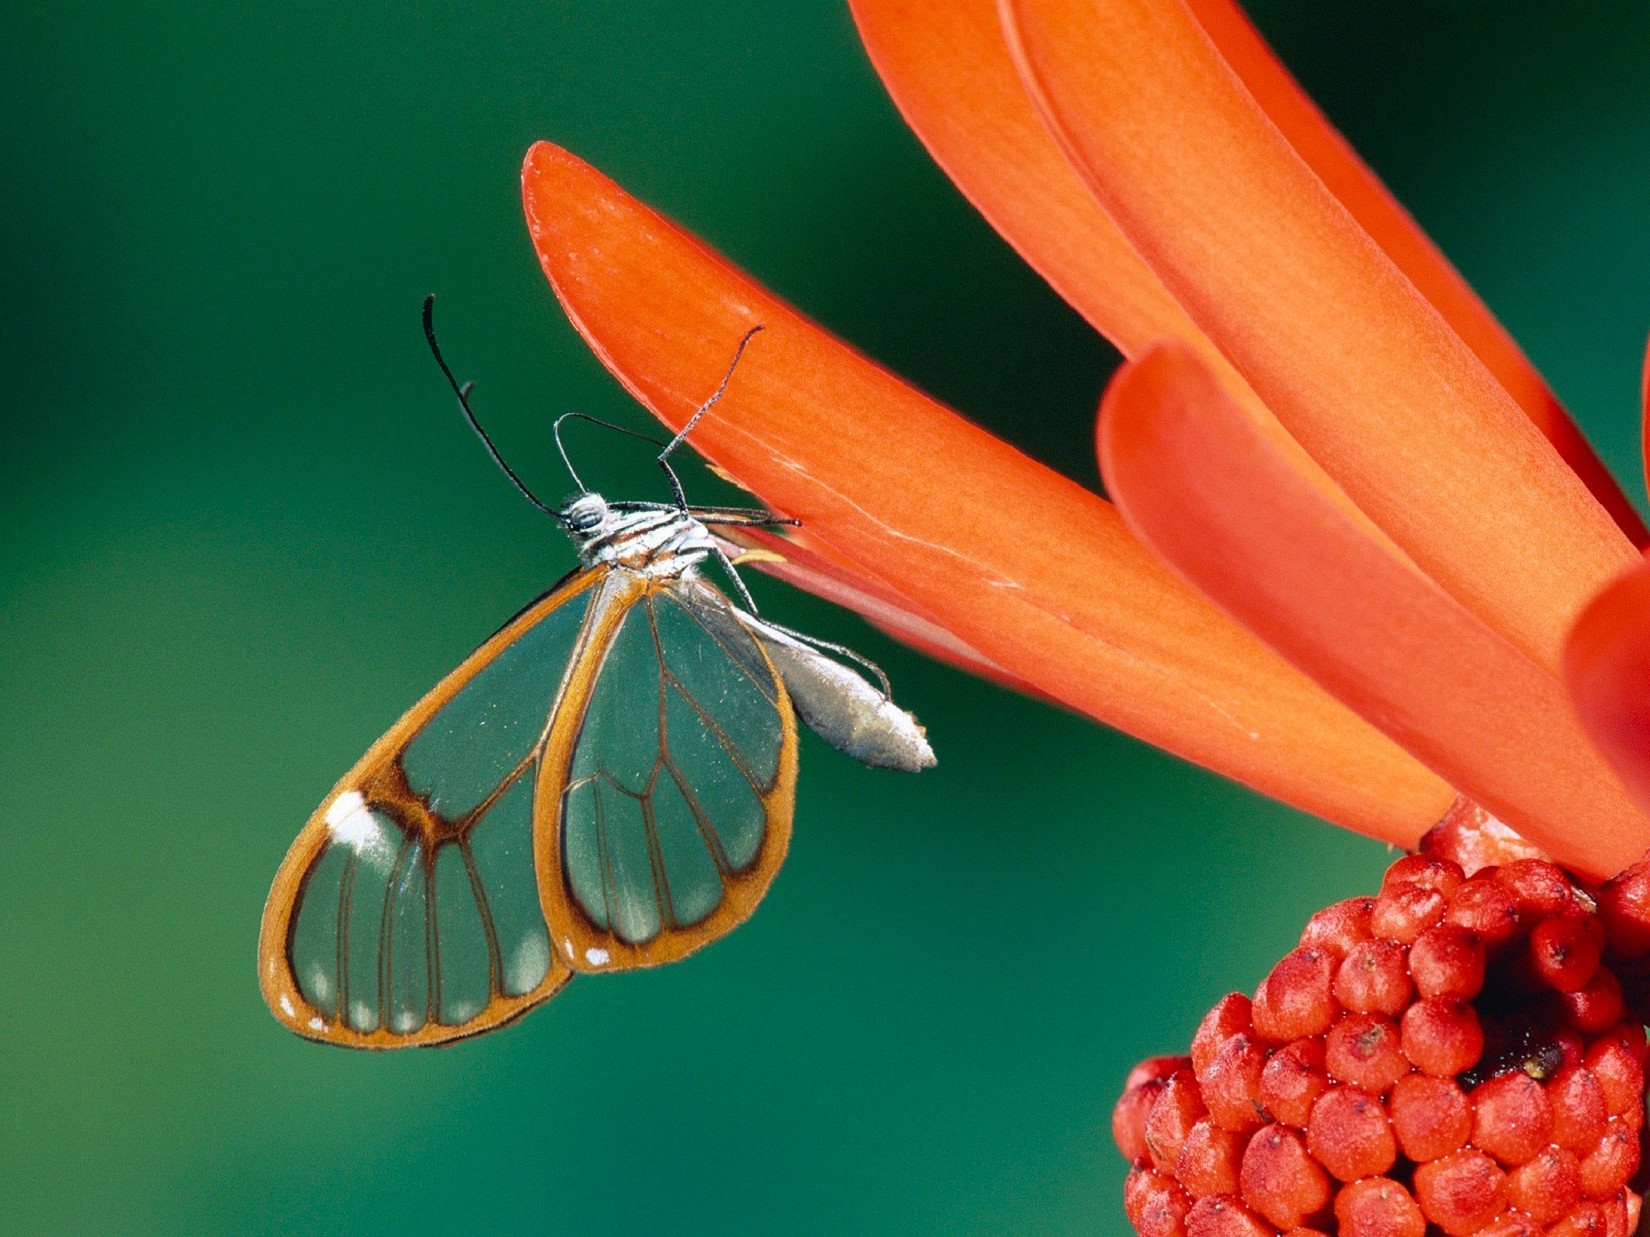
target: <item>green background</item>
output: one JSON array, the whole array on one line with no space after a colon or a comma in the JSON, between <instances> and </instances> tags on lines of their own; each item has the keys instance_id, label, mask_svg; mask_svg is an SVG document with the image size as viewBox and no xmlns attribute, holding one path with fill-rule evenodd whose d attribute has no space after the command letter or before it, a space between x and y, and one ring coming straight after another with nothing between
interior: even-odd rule
<instances>
[{"instance_id":1,"label":"green background","mask_svg":"<svg viewBox=\"0 0 1650 1237\"><path fill-rule=\"evenodd\" d=\"M838 3L39 3L16 15L0 51L5 436L0 442L0 915L0 1224L31 1231L1123 1232L1107 1113L1134 1059L1181 1045L1217 994L1252 986L1314 907L1372 886L1387 855L1108 731L925 662L822 603L758 580L768 613L876 656L929 727L942 764L918 779L871 772L806 739L795 843L784 874L751 925L682 966L583 983L510 1031L447 1050L374 1057L327 1050L290 1038L261 1007L252 962L267 881L313 804L399 712L572 559L558 532L513 495L463 429L418 336L419 298L439 290L445 346L517 468L558 495L547 420L567 408L642 420L575 338L545 289L519 219L516 169L529 141L550 137L584 155L862 348L1056 467L1095 484L1088 425L1111 356L970 211L896 120ZM1257 14L1299 73L1518 334L1637 493L1636 388L1649 299L1650 9L1635 0L1585 5L1269 0ZM577 450L610 493L657 486L633 447L592 434Z\"/></svg>"}]
</instances>

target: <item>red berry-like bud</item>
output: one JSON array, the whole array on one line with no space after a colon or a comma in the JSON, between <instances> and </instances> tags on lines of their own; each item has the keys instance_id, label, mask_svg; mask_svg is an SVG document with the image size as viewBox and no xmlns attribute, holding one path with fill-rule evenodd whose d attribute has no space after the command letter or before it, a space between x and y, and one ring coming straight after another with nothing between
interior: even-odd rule
<instances>
[{"instance_id":1,"label":"red berry-like bud","mask_svg":"<svg viewBox=\"0 0 1650 1237\"><path fill-rule=\"evenodd\" d=\"M1414 991L1407 964L1407 949L1388 940L1371 940L1355 945L1338 966L1333 989L1333 996L1346 1010L1397 1016L1409 1003Z\"/></svg>"},{"instance_id":2,"label":"red berry-like bud","mask_svg":"<svg viewBox=\"0 0 1650 1237\"><path fill-rule=\"evenodd\" d=\"M1598 1082L1603 1092L1607 1109L1612 1117L1640 1113L1645 1081L1642 1067L1627 1039L1619 1034L1611 1034L1591 1046L1585 1058L1586 1066Z\"/></svg>"},{"instance_id":3,"label":"red berry-like bud","mask_svg":"<svg viewBox=\"0 0 1650 1237\"><path fill-rule=\"evenodd\" d=\"M1414 1179L1415 1196L1425 1217L1452 1237L1465 1237L1498 1216L1505 1205L1507 1189L1505 1174L1487 1155L1475 1150L1463 1150L1445 1158L1418 1165Z\"/></svg>"},{"instance_id":4,"label":"red berry-like bud","mask_svg":"<svg viewBox=\"0 0 1650 1237\"><path fill-rule=\"evenodd\" d=\"M1176 1176L1184 1188L1195 1198L1213 1194L1237 1192L1239 1187L1239 1169L1244 1153L1244 1135L1219 1128L1206 1118L1193 1126L1182 1143L1176 1166Z\"/></svg>"},{"instance_id":5,"label":"red berry-like bud","mask_svg":"<svg viewBox=\"0 0 1650 1237\"><path fill-rule=\"evenodd\" d=\"M1400 1022L1402 1050L1413 1065L1424 1073L1439 1077L1452 1077L1475 1065L1483 1051L1484 1037L1476 1013L1471 1006L1438 998L1426 998L1412 1005L1405 1011Z\"/></svg>"},{"instance_id":6,"label":"red berry-like bud","mask_svg":"<svg viewBox=\"0 0 1650 1237\"><path fill-rule=\"evenodd\" d=\"M1574 1155L1562 1148L1551 1147L1507 1176L1508 1202L1540 1225L1552 1223L1568 1214L1582 1201L1583 1193L1580 1167Z\"/></svg>"},{"instance_id":7,"label":"red berry-like bud","mask_svg":"<svg viewBox=\"0 0 1650 1237\"><path fill-rule=\"evenodd\" d=\"M1583 1067L1570 1067L1561 1071L1548 1085L1548 1096L1554 1111L1553 1141L1559 1146L1577 1154L1585 1154L1595 1147L1604 1134L1609 1115L1603 1090L1592 1073Z\"/></svg>"},{"instance_id":8,"label":"red berry-like bud","mask_svg":"<svg viewBox=\"0 0 1650 1237\"><path fill-rule=\"evenodd\" d=\"M1358 943L1371 938L1370 920L1375 900L1369 896L1335 903L1313 915L1302 932L1300 942L1301 946L1320 948L1337 958L1343 957Z\"/></svg>"},{"instance_id":9,"label":"red berry-like bud","mask_svg":"<svg viewBox=\"0 0 1650 1237\"><path fill-rule=\"evenodd\" d=\"M1261 987L1251 1011L1256 1033L1276 1043L1323 1034L1329 1029L1339 1011L1332 996L1332 983L1336 961L1329 952L1320 948L1304 947L1291 952L1277 964Z\"/></svg>"},{"instance_id":10,"label":"red berry-like bud","mask_svg":"<svg viewBox=\"0 0 1650 1237\"><path fill-rule=\"evenodd\" d=\"M1207 1069L1223 1044L1234 1035L1247 1034L1252 1030L1250 1015L1251 1003L1248 997L1239 993L1232 993L1221 998L1203 1019L1193 1037L1191 1047L1191 1061L1194 1072L1200 1076Z\"/></svg>"},{"instance_id":11,"label":"red berry-like bud","mask_svg":"<svg viewBox=\"0 0 1650 1237\"><path fill-rule=\"evenodd\" d=\"M1411 947L1408 963L1416 990L1423 997L1438 997L1466 1001L1477 995L1485 982L1485 948L1476 935L1464 928L1446 923L1427 930Z\"/></svg>"},{"instance_id":12,"label":"red berry-like bud","mask_svg":"<svg viewBox=\"0 0 1650 1237\"><path fill-rule=\"evenodd\" d=\"M1140 1062L1130 1073L1125 1081L1123 1094L1112 1113L1112 1131L1114 1139L1129 1161L1133 1163L1147 1156L1145 1141L1145 1122L1167 1077L1189 1066L1189 1059L1182 1057L1156 1057Z\"/></svg>"},{"instance_id":13,"label":"red berry-like bud","mask_svg":"<svg viewBox=\"0 0 1650 1237\"><path fill-rule=\"evenodd\" d=\"M1612 1029L1606 1038L1619 1038L1630 1051L1633 1057L1642 1067L1650 1050L1650 1042L1647 1042L1647 1031L1639 1017L1635 1015Z\"/></svg>"},{"instance_id":14,"label":"red berry-like bud","mask_svg":"<svg viewBox=\"0 0 1650 1237\"><path fill-rule=\"evenodd\" d=\"M1424 1237L1425 1221L1420 1208L1411 1194L1400 1184L1384 1177L1371 1177L1353 1183L1342 1189L1334 1204L1341 1237Z\"/></svg>"},{"instance_id":15,"label":"red berry-like bud","mask_svg":"<svg viewBox=\"0 0 1650 1237\"><path fill-rule=\"evenodd\" d=\"M1186 1218L1187 1237L1273 1237L1274 1230L1259 1219L1236 1197L1229 1195L1212 1195L1198 1200L1188 1212Z\"/></svg>"},{"instance_id":16,"label":"red berry-like bud","mask_svg":"<svg viewBox=\"0 0 1650 1237\"><path fill-rule=\"evenodd\" d=\"M1406 883L1437 890L1447 896L1462 884L1465 878L1461 866L1451 860L1423 853L1403 856L1392 864L1383 877L1382 893Z\"/></svg>"},{"instance_id":17,"label":"red berry-like bud","mask_svg":"<svg viewBox=\"0 0 1650 1237\"><path fill-rule=\"evenodd\" d=\"M1612 1212L1610 1237L1629 1237L1636 1232L1639 1226L1642 1201L1641 1196L1628 1189L1624 1189L1611 1204L1610 1208Z\"/></svg>"},{"instance_id":18,"label":"red berry-like bud","mask_svg":"<svg viewBox=\"0 0 1650 1237\"><path fill-rule=\"evenodd\" d=\"M1277 1121L1301 1130L1305 1128L1314 1102L1329 1085L1324 1066L1324 1040L1313 1038L1295 1041L1274 1053L1268 1060L1261 1073L1258 1094L1260 1105Z\"/></svg>"},{"instance_id":19,"label":"red berry-like bud","mask_svg":"<svg viewBox=\"0 0 1650 1237\"><path fill-rule=\"evenodd\" d=\"M1650 857L1639 861L1603 885L1596 893L1598 913L1606 928L1613 952L1623 958L1635 959L1650 953Z\"/></svg>"},{"instance_id":20,"label":"red berry-like bud","mask_svg":"<svg viewBox=\"0 0 1650 1237\"><path fill-rule=\"evenodd\" d=\"M1589 1199L1600 1200L1607 1199L1626 1186L1638 1167L1640 1155L1638 1123L1622 1118L1613 1118L1598 1146L1581 1160L1581 1179L1583 1192Z\"/></svg>"},{"instance_id":21,"label":"red berry-like bud","mask_svg":"<svg viewBox=\"0 0 1650 1237\"><path fill-rule=\"evenodd\" d=\"M1297 1226L1326 1209L1331 1197L1329 1179L1311 1155L1300 1133L1280 1125L1270 1125L1251 1136L1241 1164L1241 1195L1250 1207L1283 1230Z\"/></svg>"},{"instance_id":22,"label":"red berry-like bud","mask_svg":"<svg viewBox=\"0 0 1650 1237\"><path fill-rule=\"evenodd\" d=\"M1433 853L1394 864L1378 898L1345 901L1320 913L1250 999L1225 997L1200 1024L1190 1058L1158 1058L1136 1067L1113 1114L1114 1136L1134 1165L1124 1201L1139 1232L1165 1237L1543 1237L1551 1232L1630 1237L1642 1203L1628 1184L1639 1167L1647 1046L1641 1015L1650 1013L1650 948L1628 963L1608 940L1592 896L1548 862L1504 857L1465 880L1448 854ZM1599 896L1629 921L1650 903L1649 863Z\"/></svg>"},{"instance_id":23,"label":"red berry-like bud","mask_svg":"<svg viewBox=\"0 0 1650 1237\"><path fill-rule=\"evenodd\" d=\"M1609 1220L1606 1210L1595 1202L1587 1201L1582 1203L1566 1217L1547 1229L1547 1237L1609 1237Z\"/></svg>"},{"instance_id":24,"label":"red berry-like bud","mask_svg":"<svg viewBox=\"0 0 1650 1237\"><path fill-rule=\"evenodd\" d=\"M1523 1071L1514 1071L1489 1080L1475 1089L1469 1097L1474 1109L1472 1143L1504 1164L1514 1167L1528 1162L1552 1141L1555 1119L1551 1104L1541 1085Z\"/></svg>"},{"instance_id":25,"label":"red berry-like bud","mask_svg":"<svg viewBox=\"0 0 1650 1237\"><path fill-rule=\"evenodd\" d=\"M1424 1074L1410 1074L1394 1086L1389 1102L1389 1117L1405 1156L1417 1162L1439 1159L1463 1147L1472 1131L1472 1110L1466 1095L1453 1079L1432 1077Z\"/></svg>"},{"instance_id":26,"label":"red berry-like bud","mask_svg":"<svg viewBox=\"0 0 1650 1237\"><path fill-rule=\"evenodd\" d=\"M1126 1090L1115 1106L1111 1117L1111 1127L1114 1140L1130 1164L1140 1161L1148 1155L1145 1137L1145 1122L1165 1082L1161 1079L1151 1079Z\"/></svg>"},{"instance_id":27,"label":"red berry-like bud","mask_svg":"<svg viewBox=\"0 0 1650 1237\"><path fill-rule=\"evenodd\" d=\"M1586 1048L1586 1044L1582 1037L1571 1028L1566 1027L1556 1030L1553 1034L1554 1043L1560 1049L1563 1069L1583 1064Z\"/></svg>"},{"instance_id":28,"label":"red berry-like bud","mask_svg":"<svg viewBox=\"0 0 1650 1237\"><path fill-rule=\"evenodd\" d=\"M1131 1069L1123 1084L1125 1092L1148 1082L1164 1080L1176 1072L1191 1068L1190 1058L1183 1056L1160 1056L1144 1059Z\"/></svg>"},{"instance_id":29,"label":"red berry-like bud","mask_svg":"<svg viewBox=\"0 0 1650 1237\"><path fill-rule=\"evenodd\" d=\"M1326 1092L1315 1104L1307 1126L1308 1144L1313 1154L1331 1174L1344 1182L1385 1173L1396 1161L1397 1147L1389 1120L1378 1099L1353 1087L1336 1087Z\"/></svg>"},{"instance_id":30,"label":"red berry-like bud","mask_svg":"<svg viewBox=\"0 0 1650 1237\"><path fill-rule=\"evenodd\" d=\"M1206 1109L1196 1081L1188 1072L1178 1072L1165 1080L1147 1116L1144 1129L1144 1140L1153 1166L1161 1172L1170 1174L1174 1171L1182 1144L1193 1126L1205 1116Z\"/></svg>"},{"instance_id":31,"label":"red berry-like bud","mask_svg":"<svg viewBox=\"0 0 1650 1237\"><path fill-rule=\"evenodd\" d=\"M1124 1189L1124 1209L1140 1237L1186 1237L1185 1217L1191 1206L1191 1199L1172 1177L1149 1169L1136 1169L1127 1178Z\"/></svg>"},{"instance_id":32,"label":"red berry-like bud","mask_svg":"<svg viewBox=\"0 0 1650 1237\"><path fill-rule=\"evenodd\" d=\"M1498 868L1493 879L1514 894L1522 913L1539 917L1561 914L1573 904L1570 881L1556 865L1537 859L1523 859Z\"/></svg>"},{"instance_id":33,"label":"red berry-like bud","mask_svg":"<svg viewBox=\"0 0 1650 1237\"><path fill-rule=\"evenodd\" d=\"M1266 1063L1267 1051L1260 1043L1246 1035L1240 1034L1227 1040L1198 1081L1204 1102L1212 1119L1225 1129L1240 1132L1261 1125L1264 1119L1258 1101L1260 1075Z\"/></svg>"},{"instance_id":34,"label":"red berry-like bud","mask_svg":"<svg viewBox=\"0 0 1650 1237\"><path fill-rule=\"evenodd\" d=\"M1374 1095L1382 1094L1410 1070L1410 1063L1401 1051L1399 1029L1391 1019L1373 1014L1349 1014L1342 1017L1331 1030L1325 1041L1325 1067L1330 1077L1339 1082L1348 1083Z\"/></svg>"},{"instance_id":35,"label":"red berry-like bud","mask_svg":"<svg viewBox=\"0 0 1650 1237\"><path fill-rule=\"evenodd\" d=\"M1446 896L1438 890L1405 883L1386 888L1377 898L1370 923L1375 936L1406 945L1412 944L1422 933L1442 920L1447 901Z\"/></svg>"},{"instance_id":36,"label":"red berry-like bud","mask_svg":"<svg viewBox=\"0 0 1650 1237\"><path fill-rule=\"evenodd\" d=\"M1598 934L1587 926L1597 921L1564 914L1545 919L1534 927L1529 940L1529 961L1537 983L1561 992L1577 992L1592 978L1600 962L1602 950Z\"/></svg>"},{"instance_id":37,"label":"red berry-like bud","mask_svg":"<svg viewBox=\"0 0 1650 1237\"><path fill-rule=\"evenodd\" d=\"M1583 987L1577 991L1560 993L1559 1002L1570 1025L1578 1031L1589 1034L1607 1030L1620 1019L1623 1009L1623 996L1620 982L1611 970L1600 967Z\"/></svg>"},{"instance_id":38,"label":"red berry-like bud","mask_svg":"<svg viewBox=\"0 0 1650 1237\"><path fill-rule=\"evenodd\" d=\"M1448 858L1460 865L1468 876L1524 858L1542 858L1542 852L1470 799L1458 798L1439 823L1422 838L1419 849L1425 854Z\"/></svg>"},{"instance_id":39,"label":"red berry-like bud","mask_svg":"<svg viewBox=\"0 0 1650 1237\"><path fill-rule=\"evenodd\" d=\"M1491 948L1516 936L1520 921L1516 897L1510 890L1492 880L1473 880L1463 885L1451 895L1445 914L1445 922L1470 930Z\"/></svg>"}]
</instances>

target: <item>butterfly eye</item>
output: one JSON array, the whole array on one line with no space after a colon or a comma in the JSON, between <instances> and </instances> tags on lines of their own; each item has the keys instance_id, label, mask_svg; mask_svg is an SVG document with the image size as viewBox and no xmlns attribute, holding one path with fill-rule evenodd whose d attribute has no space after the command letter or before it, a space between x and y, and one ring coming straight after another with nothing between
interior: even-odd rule
<instances>
[{"instance_id":1,"label":"butterfly eye","mask_svg":"<svg viewBox=\"0 0 1650 1237\"><path fill-rule=\"evenodd\" d=\"M605 500L594 494L583 494L566 505L563 514L570 529L577 533L589 533L604 523L608 517L609 509Z\"/></svg>"}]
</instances>

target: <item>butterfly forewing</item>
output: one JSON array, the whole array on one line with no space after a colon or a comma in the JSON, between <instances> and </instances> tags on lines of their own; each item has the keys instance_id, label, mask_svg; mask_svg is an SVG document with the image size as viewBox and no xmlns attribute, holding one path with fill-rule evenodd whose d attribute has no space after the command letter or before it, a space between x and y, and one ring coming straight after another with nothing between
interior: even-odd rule
<instances>
[{"instance_id":1,"label":"butterfly forewing","mask_svg":"<svg viewBox=\"0 0 1650 1237\"><path fill-rule=\"evenodd\" d=\"M796 766L796 730L788 698L763 651L728 613L727 601L703 582L614 575L606 584L595 638L603 653L583 659L579 680L570 680L541 774L538 795L540 819L560 819L560 829L539 836L539 888L557 948L580 970L598 970L657 964L679 958L743 922L771 882L788 845Z\"/></svg>"},{"instance_id":2,"label":"butterfly forewing","mask_svg":"<svg viewBox=\"0 0 1650 1237\"><path fill-rule=\"evenodd\" d=\"M507 625L402 718L336 787L294 843L276 879L266 910L260 944L260 976L267 1002L284 1024L311 1038L363 1048L440 1043L500 1025L553 995L572 974L550 944L534 874L534 787L558 705L598 617L590 600L602 592L606 569L580 571Z\"/></svg>"}]
</instances>

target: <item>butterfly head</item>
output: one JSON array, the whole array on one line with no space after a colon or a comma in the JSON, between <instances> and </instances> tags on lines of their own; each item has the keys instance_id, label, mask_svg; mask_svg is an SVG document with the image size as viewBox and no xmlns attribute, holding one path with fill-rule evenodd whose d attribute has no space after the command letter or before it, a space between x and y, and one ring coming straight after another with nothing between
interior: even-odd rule
<instances>
[{"instance_id":1,"label":"butterfly head","mask_svg":"<svg viewBox=\"0 0 1650 1237\"><path fill-rule=\"evenodd\" d=\"M611 513L608 503L601 495L589 491L581 493L563 505L558 515L576 542L582 542L599 535L608 523Z\"/></svg>"}]
</instances>

